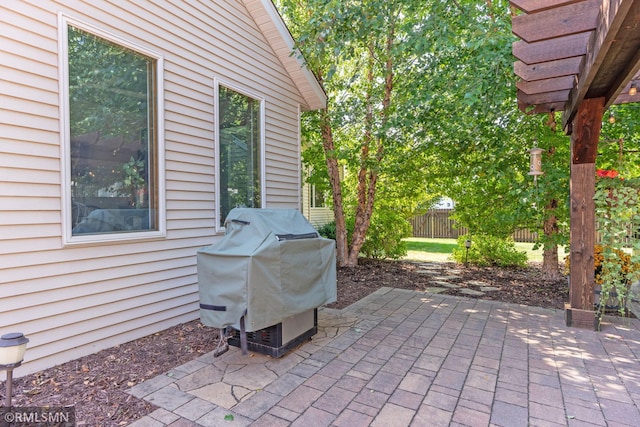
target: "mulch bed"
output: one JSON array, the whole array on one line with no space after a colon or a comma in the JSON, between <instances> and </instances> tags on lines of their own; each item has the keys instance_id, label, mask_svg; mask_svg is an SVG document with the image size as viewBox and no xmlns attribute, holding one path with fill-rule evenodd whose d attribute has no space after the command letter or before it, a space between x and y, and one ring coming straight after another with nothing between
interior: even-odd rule
<instances>
[{"instance_id":1,"label":"mulch bed","mask_svg":"<svg viewBox=\"0 0 640 427\"><path fill-rule=\"evenodd\" d=\"M18 407L33 406L75 406L77 426L124 426L152 412L155 408L147 402L129 395L126 391L135 385L212 351L216 343L216 331L203 325L196 320L39 372L14 380L13 405ZM438 267L443 276L455 269L457 278L449 281L458 284L461 288L446 290L447 294L456 295L465 287L477 290L478 285L464 285L471 280L483 282L500 289L486 294L480 298L528 305L562 309L568 298L567 279L545 280L538 265L520 269L512 269L465 267L451 263L441 263ZM434 275L418 274L419 264L406 262L365 260L356 268L338 269L338 301L328 306L340 309L352 304L383 286L416 290L423 290L434 285ZM1 391L3 400L5 391L4 386Z\"/></svg>"},{"instance_id":2,"label":"mulch bed","mask_svg":"<svg viewBox=\"0 0 640 427\"><path fill-rule=\"evenodd\" d=\"M568 282L566 277L559 275L557 279L548 279L544 277L540 265L533 264L526 268L505 268L465 266L452 263L430 263L430 269L434 274L419 274L420 263L386 261L364 260L357 267L338 269L338 302L327 307L343 308L357 301L382 286L422 291L430 287L439 287L437 276L448 276L453 270L455 277L446 281L461 287L454 289L449 289L442 294L474 297L460 293L464 289L480 290L481 285L467 282L482 282L499 290L486 293L478 298L541 307L563 309L564 303L568 301ZM434 264L437 268L431 268Z\"/></svg>"}]
</instances>

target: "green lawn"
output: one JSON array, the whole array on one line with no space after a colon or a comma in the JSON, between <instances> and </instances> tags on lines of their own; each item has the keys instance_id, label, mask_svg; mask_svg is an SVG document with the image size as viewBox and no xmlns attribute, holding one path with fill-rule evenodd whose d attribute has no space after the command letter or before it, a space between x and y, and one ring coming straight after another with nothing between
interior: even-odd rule
<instances>
[{"instance_id":1,"label":"green lawn","mask_svg":"<svg viewBox=\"0 0 640 427\"><path fill-rule=\"evenodd\" d=\"M456 246L458 242L454 239L438 239L416 238L406 238L405 241L407 245L407 256L403 259L415 261L437 261L441 262L452 261L451 256L452 251ZM528 260L532 262L542 262L542 249L533 250L533 243L526 243L516 242L516 249L527 253ZM559 250L559 259L561 263L564 258L565 253L562 247Z\"/></svg>"}]
</instances>

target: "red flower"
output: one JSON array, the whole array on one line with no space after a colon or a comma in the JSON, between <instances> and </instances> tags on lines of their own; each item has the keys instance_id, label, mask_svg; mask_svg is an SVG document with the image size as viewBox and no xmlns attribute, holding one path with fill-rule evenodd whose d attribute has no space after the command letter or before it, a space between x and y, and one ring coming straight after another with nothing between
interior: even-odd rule
<instances>
[{"instance_id":1,"label":"red flower","mask_svg":"<svg viewBox=\"0 0 640 427\"><path fill-rule=\"evenodd\" d=\"M614 170L608 170L600 169L596 171L596 175L599 177L604 178L614 178L618 177L618 172Z\"/></svg>"}]
</instances>

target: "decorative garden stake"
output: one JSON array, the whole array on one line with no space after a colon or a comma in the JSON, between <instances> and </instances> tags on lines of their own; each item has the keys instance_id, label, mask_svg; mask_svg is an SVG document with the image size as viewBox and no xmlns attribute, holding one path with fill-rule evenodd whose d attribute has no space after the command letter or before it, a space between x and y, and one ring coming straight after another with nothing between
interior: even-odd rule
<instances>
[{"instance_id":1,"label":"decorative garden stake","mask_svg":"<svg viewBox=\"0 0 640 427\"><path fill-rule=\"evenodd\" d=\"M543 174L542 169L542 154L544 150L540 148L534 146L530 151L529 149L530 155L530 170L529 175L532 175L534 178L534 182L536 182L538 176Z\"/></svg>"},{"instance_id":2,"label":"decorative garden stake","mask_svg":"<svg viewBox=\"0 0 640 427\"><path fill-rule=\"evenodd\" d=\"M468 255L469 250L471 246L471 241L470 239L466 239L465 242L466 253L465 254L465 266L467 265Z\"/></svg>"}]
</instances>

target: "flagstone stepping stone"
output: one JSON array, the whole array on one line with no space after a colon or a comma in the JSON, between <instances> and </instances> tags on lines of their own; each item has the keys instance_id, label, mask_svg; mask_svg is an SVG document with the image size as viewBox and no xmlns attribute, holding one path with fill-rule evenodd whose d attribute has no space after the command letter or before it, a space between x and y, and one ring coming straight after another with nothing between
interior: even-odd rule
<instances>
[{"instance_id":1,"label":"flagstone stepping stone","mask_svg":"<svg viewBox=\"0 0 640 427\"><path fill-rule=\"evenodd\" d=\"M500 288L498 287L488 286L484 286L479 289L483 292L492 292L500 290Z\"/></svg>"},{"instance_id":2,"label":"flagstone stepping stone","mask_svg":"<svg viewBox=\"0 0 640 427\"><path fill-rule=\"evenodd\" d=\"M461 287L459 285L447 282L435 281L433 283L446 288L451 289L457 289Z\"/></svg>"},{"instance_id":3,"label":"flagstone stepping stone","mask_svg":"<svg viewBox=\"0 0 640 427\"><path fill-rule=\"evenodd\" d=\"M437 264L431 263L419 263L418 266L423 269L427 269L440 270L442 269L442 266Z\"/></svg>"},{"instance_id":4,"label":"flagstone stepping stone","mask_svg":"<svg viewBox=\"0 0 640 427\"><path fill-rule=\"evenodd\" d=\"M433 279L436 280L445 281L458 279L460 278L459 276L451 275L444 276L440 275L442 276L434 276Z\"/></svg>"},{"instance_id":5,"label":"flagstone stepping stone","mask_svg":"<svg viewBox=\"0 0 640 427\"><path fill-rule=\"evenodd\" d=\"M460 295L461 294L472 296L480 296L484 295L484 292L474 290L470 289L463 289L461 290L460 291Z\"/></svg>"},{"instance_id":6,"label":"flagstone stepping stone","mask_svg":"<svg viewBox=\"0 0 640 427\"><path fill-rule=\"evenodd\" d=\"M437 275L442 274L438 271L428 270L416 270L415 273L418 274L433 275Z\"/></svg>"},{"instance_id":7,"label":"flagstone stepping stone","mask_svg":"<svg viewBox=\"0 0 640 427\"><path fill-rule=\"evenodd\" d=\"M467 285L478 286L482 287L483 286L488 286L491 284L486 282L477 280L470 280L466 282Z\"/></svg>"},{"instance_id":8,"label":"flagstone stepping stone","mask_svg":"<svg viewBox=\"0 0 640 427\"><path fill-rule=\"evenodd\" d=\"M425 294L426 293L431 293L435 294L440 293L446 291L446 289L441 287L428 287L424 289Z\"/></svg>"}]
</instances>

